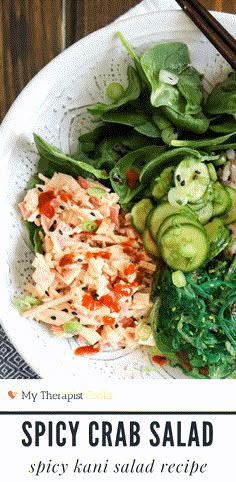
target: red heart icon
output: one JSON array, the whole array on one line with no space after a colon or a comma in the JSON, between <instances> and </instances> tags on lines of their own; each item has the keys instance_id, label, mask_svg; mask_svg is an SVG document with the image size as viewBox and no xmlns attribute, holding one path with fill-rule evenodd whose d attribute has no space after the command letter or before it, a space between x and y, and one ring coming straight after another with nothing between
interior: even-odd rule
<instances>
[{"instance_id":1,"label":"red heart icon","mask_svg":"<svg viewBox=\"0 0 236 482\"><path fill-rule=\"evenodd\" d=\"M8 396L13 399L15 398L18 393L19 392L14 391L16 392L10 391L8 391Z\"/></svg>"}]
</instances>

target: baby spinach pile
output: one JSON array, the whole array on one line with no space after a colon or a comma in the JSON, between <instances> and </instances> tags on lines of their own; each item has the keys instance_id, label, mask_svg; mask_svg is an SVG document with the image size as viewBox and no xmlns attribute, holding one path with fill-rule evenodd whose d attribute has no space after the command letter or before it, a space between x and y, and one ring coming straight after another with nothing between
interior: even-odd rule
<instances>
[{"instance_id":1,"label":"baby spinach pile","mask_svg":"<svg viewBox=\"0 0 236 482\"><path fill-rule=\"evenodd\" d=\"M204 156L205 160L212 160L216 151L219 159L223 150L236 147L236 74L233 72L204 99L202 80L203 76L191 65L188 47L180 42L165 42L147 48L139 57L119 31L118 35L134 62L134 66L129 65L127 71L127 89L116 82L109 84L106 90L111 98L107 103L98 102L88 107L88 111L98 126L79 137L79 156L99 169L106 169L113 189L120 197L120 204L128 211L133 202L147 194L146 190L150 180L157 176L164 165L169 165L174 158L177 163L188 154L194 157ZM127 171L132 168L140 175L134 190L130 189L127 182Z\"/></svg>"},{"instance_id":2,"label":"baby spinach pile","mask_svg":"<svg viewBox=\"0 0 236 482\"><path fill-rule=\"evenodd\" d=\"M101 180L118 194L121 206L128 212L131 208L133 203L145 196L149 195L148 187L151 179L155 179L166 165L178 164L186 155L215 162L222 158L221 154L226 148L236 148L236 75L233 71L225 80L216 86L204 100L202 76L191 64L188 47L180 42L163 42L147 48L141 56L134 51L122 34L118 31L118 36L135 63L127 67L127 88L114 81L106 87L110 99L106 102L98 102L88 107L88 112L96 126L79 137L78 150L73 156L65 154L55 147L50 145L36 134L35 140L40 156L37 170L48 176L58 171L70 174L75 177L79 175ZM126 175L131 168L137 175L136 185L130 187Z\"/></svg>"},{"instance_id":3,"label":"baby spinach pile","mask_svg":"<svg viewBox=\"0 0 236 482\"><path fill-rule=\"evenodd\" d=\"M153 286L155 300L151 315L151 319L156 345L168 359L172 365L179 365L187 373L196 378L225 378L232 374L236 367L236 314L232 308L235 302L236 282L236 261L232 262L218 257L200 269L186 275L187 285L179 289L173 284L171 270L165 269Z\"/></svg>"}]
</instances>

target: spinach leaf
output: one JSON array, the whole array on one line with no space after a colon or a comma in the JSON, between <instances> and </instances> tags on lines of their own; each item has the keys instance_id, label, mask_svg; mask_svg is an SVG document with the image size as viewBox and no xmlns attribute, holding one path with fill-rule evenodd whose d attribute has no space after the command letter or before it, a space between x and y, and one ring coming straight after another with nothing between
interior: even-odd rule
<instances>
[{"instance_id":1,"label":"spinach leaf","mask_svg":"<svg viewBox=\"0 0 236 482\"><path fill-rule=\"evenodd\" d=\"M213 151L217 145L221 145L231 138L231 137L236 135L236 132L234 132L229 134L222 136L207 138L201 138L189 140L180 140L180 139L171 141L171 145L174 147L189 147L195 149L199 148L204 147L212 148Z\"/></svg>"},{"instance_id":2,"label":"spinach leaf","mask_svg":"<svg viewBox=\"0 0 236 482\"><path fill-rule=\"evenodd\" d=\"M30 180L27 186L27 189L31 189L35 187L37 184L41 184L42 182L39 178L37 174L32 176L31 176Z\"/></svg>"},{"instance_id":3,"label":"spinach leaf","mask_svg":"<svg viewBox=\"0 0 236 482\"><path fill-rule=\"evenodd\" d=\"M43 253L42 241L39 233L42 232L42 228L35 225L35 223L27 221L24 221L24 225L25 225L28 232L29 238L35 253Z\"/></svg>"},{"instance_id":4,"label":"spinach leaf","mask_svg":"<svg viewBox=\"0 0 236 482\"><path fill-rule=\"evenodd\" d=\"M93 151L97 148L96 147L99 142L104 136L105 135L109 136L113 131L111 133L111 127L102 123L104 124L100 125L93 129L79 136L79 144L80 152L88 153Z\"/></svg>"},{"instance_id":5,"label":"spinach leaf","mask_svg":"<svg viewBox=\"0 0 236 482\"><path fill-rule=\"evenodd\" d=\"M153 119L151 119L147 120L142 124L135 127L135 130L140 133L151 138L160 138L161 136L161 134L159 130L155 124L152 120Z\"/></svg>"},{"instance_id":6,"label":"spinach leaf","mask_svg":"<svg viewBox=\"0 0 236 482\"><path fill-rule=\"evenodd\" d=\"M144 109L141 111L139 110L135 111L130 109L124 108L126 109L120 109L113 112L109 112L101 115L102 120L106 122L121 124L129 126L134 128L138 132L149 137L158 138L160 137L160 131L157 127L153 121L151 116L146 113Z\"/></svg>"},{"instance_id":7,"label":"spinach leaf","mask_svg":"<svg viewBox=\"0 0 236 482\"><path fill-rule=\"evenodd\" d=\"M141 169L139 179L141 183L147 183L151 180L155 178L159 175L163 168L171 164L175 164L179 162L183 157L192 157L196 158L201 159L201 155L198 151L185 147L181 148L175 149L170 149L166 151L159 152L157 156L144 165Z\"/></svg>"},{"instance_id":8,"label":"spinach leaf","mask_svg":"<svg viewBox=\"0 0 236 482\"><path fill-rule=\"evenodd\" d=\"M99 169L105 169L109 172L115 165L117 161L129 152L148 145L152 145L155 142L151 136L152 132L151 131L152 126L146 125L145 124L140 126L140 130L147 128L149 136L139 133L131 127L120 124L110 123L103 123L102 125L79 137L79 151L76 155L79 159L82 154L87 156L87 162L91 163Z\"/></svg>"},{"instance_id":9,"label":"spinach leaf","mask_svg":"<svg viewBox=\"0 0 236 482\"><path fill-rule=\"evenodd\" d=\"M201 111L197 114L184 114L180 112L177 112L173 109L167 106L162 106L162 110L164 114L174 125L181 129L198 134L202 134L206 132L209 126L209 119Z\"/></svg>"},{"instance_id":10,"label":"spinach leaf","mask_svg":"<svg viewBox=\"0 0 236 482\"><path fill-rule=\"evenodd\" d=\"M141 59L141 64L146 75L152 87L150 101L153 106L162 110L162 114L176 126L182 129L196 133L203 133L208 129L209 121L202 111L203 95L203 91L201 83L201 76L198 71L189 65L189 53L186 45L179 42L165 43L156 45L146 50ZM162 69L177 76L175 85L165 82L160 76Z\"/></svg>"},{"instance_id":11,"label":"spinach leaf","mask_svg":"<svg viewBox=\"0 0 236 482\"><path fill-rule=\"evenodd\" d=\"M142 192L145 187L144 183L139 181L138 176L141 170L143 165L147 164L150 160L154 159L167 148L163 146L152 145L141 148L129 153L119 160L114 168L110 171L110 181L113 189L118 195L120 199L120 204L127 204L134 200L138 194L138 193ZM135 186L129 187L127 180L127 175L130 170L134 170L137 175L137 181L135 184Z\"/></svg>"},{"instance_id":12,"label":"spinach leaf","mask_svg":"<svg viewBox=\"0 0 236 482\"><path fill-rule=\"evenodd\" d=\"M67 173L73 176L77 176L82 175L87 176L91 173L95 178L102 179L108 179L109 177L105 171L97 169L91 165L87 163L73 158L65 154L56 147L49 144L38 135L34 133L34 140L39 153L41 157L38 164L38 170L43 173L49 173L60 172Z\"/></svg>"},{"instance_id":13,"label":"spinach leaf","mask_svg":"<svg viewBox=\"0 0 236 482\"><path fill-rule=\"evenodd\" d=\"M217 151L222 151L222 152L228 149L235 149L236 147L236 140L235 138L235 142L229 143L218 144L214 145L214 144L209 147L206 147L205 150L210 152Z\"/></svg>"},{"instance_id":14,"label":"spinach leaf","mask_svg":"<svg viewBox=\"0 0 236 482\"><path fill-rule=\"evenodd\" d=\"M146 49L144 53L141 57L141 64L143 69L151 83L156 81L158 79L160 70L164 70L178 75L186 68L188 67L190 61L189 56L187 45L180 42L167 42L158 44Z\"/></svg>"},{"instance_id":15,"label":"spinach leaf","mask_svg":"<svg viewBox=\"0 0 236 482\"><path fill-rule=\"evenodd\" d=\"M141 65L151 85L152 90L150 99L152 106L159 107L163 105L167 105L179 112L184 112L185 104L184 99L175 85L171 85L160 80L159 78L161 69L178 75L188 66L189 58L188 50L186 45L178 42L168 43L158 44L146 50L141 58Z\"/></svg>"},{"instance_id":16,"label":"spinach leaf","mask_svg":"<svg viewBox=\"0 0 236 482\"><path fill-rule=\"evenodd\" d=\"M121 32L117 32L117 35L126 49L129 54L134 61L135 65L141 81L143 89L146 90L147 87L149 91L150 90L150 86L147 78L143 70L140 60L140 58L136 53L127 40Z\"/></svg>"},{"instance_id":17,"label":"spinach leaf","mask_svg":"<svg viewBox=\"0 0 236 482\"><path fill-rule=\"evenodd\" d=\"M112 111L125 104L138 98L141 92L141 87L139 77L135 69L129 64L127 71L128 81L128 85L125 91L124 90L124 95L114 102L109 104L99 102L95 104L88 107L88 110L90 113L98 115L102 113Z\"/></svg>"},{"instance_id":18,"label":"spinach leaf","mask_svg":"<svg viewBox=\"0 0 236 482\"><path fill-rule=\"evenodd\" d=\"M195 68L189 66L180 73L177 85L177 87L180 93L184 98L186 102L184 112L186 114L197 114L202 111L203 91L201 80L202 77Z\"/></svg>"},{"instance_id":19,"label":"spinach leaf","mask_svg":"<svg viewBox=\"0 0 236 482\"><path fill-rule=\"evenodd\" d=\"M178 138L178 132L176 128L168 118L164 114L161 108L155 108L153 112L153 120L161 132L161 137L164 143L168 145L171 145L171 141Z\"/></svg>"},{"instance_id":20,"label":"spinach leaf","mask_svg":"<svg viewBox=\"0 0 236 482\"><path fill-rule=\"evenodd\" d=\"M225 115L221 116L218 116L211 121L210 122L209 129L214 132L224 134L236 132L236 120L233 115Z\"/></svg>"},{"instance_id":21,"label":"spinach leaf","mask_svg":"<svg viewBox=\"0 0 236 482\"><path fill-rule=\"evenodd\" d=\"M208 96L205 105L205 111L207 115L224 114L229 114L236 115L236 72L231 72L226 79L222 82L216 85Z\"/></svg>"}]
</instances>

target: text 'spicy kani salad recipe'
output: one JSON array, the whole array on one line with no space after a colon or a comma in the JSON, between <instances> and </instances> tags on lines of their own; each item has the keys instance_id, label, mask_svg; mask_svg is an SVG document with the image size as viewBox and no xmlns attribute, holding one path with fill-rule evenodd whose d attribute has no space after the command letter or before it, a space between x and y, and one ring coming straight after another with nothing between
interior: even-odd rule
<instances>
[{"instance_id":1,"label":"text 'spicy kani salad recipe'","mask_svg":"<svg viewBox=\"0 0 236 482\"><path fill-rule=\"evenodd\" d=\"M39 154L37 170L19 207L35 252L32 280L25 288L25 299L16 300L15 304L24 316L49 325L56 336L76 337L78 344L75 354L86 355L96 353L108 347L115 349L141 345L148 350L154 362L181 367L184 372L195 378L225 378L233 375L236 365L236 120L236 72L231 72L207 94L202 89L203 76L192 66L187 45L179 42L159 43L146 49L139 57L122 35L117 34L133 60L133 65L128 66L126 87L115 81L108 85L105 93L106 103L99 102L87 107L96 127L79 137L78 152L70 157L35 134L34 138Z\"/></svg>"}]
</instances>

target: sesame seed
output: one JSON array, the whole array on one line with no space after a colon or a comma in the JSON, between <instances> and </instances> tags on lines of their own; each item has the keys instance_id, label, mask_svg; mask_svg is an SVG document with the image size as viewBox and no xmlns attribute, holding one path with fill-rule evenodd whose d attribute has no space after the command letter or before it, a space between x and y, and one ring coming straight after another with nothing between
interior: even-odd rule
<instances>
[{"instance_id":1,"label":"sesame seed","mask_svg":"<svg viewBox=\"0 0 236 482\"><path fill-rule=\"evenodd\" d=\"M43 188L39 187L38 186L38 191L43 192Z\"/></svg>"},{"instance_id":2,"label":"sesame seed","mask_svg":"<svg viewBox=\"0 0 236 482\"><path fill-rule=\"evenodd\" d=\"M71 314L75 316L79 315L78 314L76 311L72 311Z\"/></svg>"},{"instance_id":3,"label":"sesame seed","mask_svg":"<svg viewBox=\"0 0 236 482\"><path fill-rule=\"evenodd\" d=\"M56 316L52 315L54 316L51 316L52 321L53 320L56 320Z\"/></svg>"},{"instance_id":4,"label":"sesame seed","mask_svg":"<svg viewBox=\"0 0 236 482\"><path fill-rule=\"evenodd\" d=\"M49 296L49 292L47 291L45 291L45 293L48 297Z\"/></svg>"}]
</instances>

